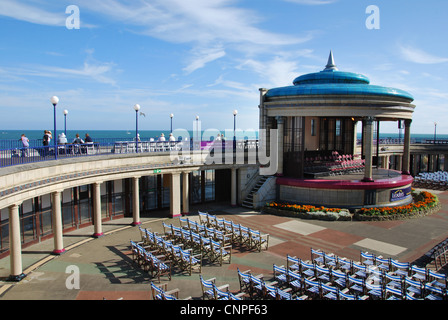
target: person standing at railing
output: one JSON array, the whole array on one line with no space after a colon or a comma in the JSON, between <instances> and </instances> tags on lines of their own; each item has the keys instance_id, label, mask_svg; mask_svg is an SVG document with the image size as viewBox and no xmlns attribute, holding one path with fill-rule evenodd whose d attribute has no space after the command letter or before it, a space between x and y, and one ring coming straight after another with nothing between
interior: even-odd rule
<instances>
[{"instance_id":1,"label":"person standing at railing","mask_svg":"<svg viewBox=\"0 0 448 320\"><path fill-rule=\"evenodd\" d=\"M161 135L158 139L158 141L162 142L166 140L165 139L164 133L161 133Z\"/></svg>"},{"instance_id":2,"label":"person standing at railing","mask_svg":"<svg viewBox=\"0 0 448 320\"><path fill-rule=\"evenodd\" d=\"M43 143L44 148L43 149L43 156L46 156L48 154L50 141L51 139L51 135L50 135L48 130L44 130Z\"/></svg>"},{"instance_id":3,"label":"person standing at railing","mask_svg":"<svg viewBox=\"0 0 448 320\"><path fill-rule=\"evenodd\" d=\"M19 139L22 143L22 151L21 155L22 157L26 157L28 154L29 143L29 139L27 138L25 134L22 134L20 139Z\"/></svg>"}]
</instances>

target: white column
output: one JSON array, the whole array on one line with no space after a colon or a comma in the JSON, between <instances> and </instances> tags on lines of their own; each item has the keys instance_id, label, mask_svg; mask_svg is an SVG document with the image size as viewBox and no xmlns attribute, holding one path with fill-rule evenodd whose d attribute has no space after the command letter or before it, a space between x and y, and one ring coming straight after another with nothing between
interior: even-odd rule
<instances>
[{"instance_id":1,"label":"white column","mask_svg":"<svg viewBox=\"0 0 448 320\"><path fill-rule=\"evenodd\" d=\"M183 172L182 175L183 180L182 181L182 214L184 215L188 215L189 213L189 172Z\"/></svg>"},{"instance_id":2,"label":"white column","mask_svg":"<svg viewBox=\"0 0 448 320\"><path fill-rule=\"evenodd\" d=\"M132 178L133 182L133 220L132 225L136 226L141 224L140 217L140 209L139 190L139 178L141 177L134 177Z\"/></svg>"},{"instance_id":3,"label":"white column","mask_svg":"<svg viewBox=\"0 0 448 320\"><path fill-rule=\"evenodd\" d=\"M102 236L103 235L102 228L101 205L101 194L100 190L101 182L95 182L93 185L93 202L94 224L94 232L93 237L97 238Z\"/></svg>"},{"instance_id":4,"label":"white column","mask_svg":"<svg viewBox=\"0 0 448 320\"><path fill-rule=\"evenodd\" d=\"M63 229L62 225L61 202L61 191L57 191L52 193L52 213L53 225L54 247L53 253L58 255L64 253L65 251L63 244Z\"/></svg>"},{"instance_id":5,"label":"white column","mask_svg":"<svg viewBox=\"0 0 448 320\"><path fill-rule=\"evenodd\" d=\"M181 202L180 173L173 173L171 174L170 195L170 214L173 218L181 215Z\"/></svg>"},{"instance_id":6,"label":"white column","mask_svg":"<svg viewBox=\"0 0 448 320\"><path fill-rule=\"evenodd\" d=\"M237 205L237 169L235 168L231 168L231 206L236 207Z\"/></svg>"},{"instance_id":7,"label":"white column","mask_svg":"<svg viewBox=\"0 0 448 320\"><path fill-rule=\"evenodd\" d=\"M412 120L405 120L405 129L404 146L403 155L402 170L402 174L409 175L410 175L410 144L411 134L410 129Z\"/></svg>"},{"instance_id":8,"label":"white column","mask_svg":"<svg viewBox=\"0 0 448 320\"><path fill-rule=\"evenodd\" d=\"M372 160L373 150L373 122L374 120L371 116L364 120L365 128L363 128L365 137L364 143L365 142L364 148L365 160L365 170L364 177L362 181L365 182L373 182Z\"/></svg>"},{"instance_id":9,"label":"white column","mask_svg":"<svg viewBox=\"0 0 448 320\"><path fill-rule=\"evenodd\" d=\"M284 146L283 148L284 134L284 117L280 116L276 117L277 122L277 126L278 134L277 138L278 138L277 142L278 146L277 150L278 152L278 158L277 156L278 162L277 175L282 177L283 173L283 152Z\"/></svg>"},{"instance_id":10,"label":"white column","mask_svg":"<svg viewBox=\"0 0 448 320\"><path fill-rule=\"evenodd\" d=\"M20 281L24 276L22 268L22 262L21 239L20 228L19 205L15 204L9 207L9 230L10 252L10 275L9 279L15 281Z\"/></svg>"}]
</instances>

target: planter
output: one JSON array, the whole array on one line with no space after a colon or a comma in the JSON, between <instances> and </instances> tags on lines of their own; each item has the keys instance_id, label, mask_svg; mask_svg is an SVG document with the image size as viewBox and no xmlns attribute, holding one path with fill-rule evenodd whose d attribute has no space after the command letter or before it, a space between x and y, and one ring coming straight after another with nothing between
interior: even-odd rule
<instances>
[{"instance_id":1,"label":"planter","mask_svg":"<svg viewBox=\"0 0 448 320\"><path fill-rule=\"evenodd\" d=\"M299 212L291 210L285 209L281 209L265 206L262 210L263 213L271 214L275 215L291 217L305 219L311 219L327 221L352 221L352 214L347 210L343 209L339 212L325 212L321 211L305 212Z\"/></svg>"}]
</instances>

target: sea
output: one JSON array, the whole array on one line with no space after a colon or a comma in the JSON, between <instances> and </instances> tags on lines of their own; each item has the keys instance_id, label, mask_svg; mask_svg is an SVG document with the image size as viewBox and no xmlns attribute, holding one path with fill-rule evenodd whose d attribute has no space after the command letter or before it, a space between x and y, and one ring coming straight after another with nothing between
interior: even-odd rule
<instances>
[{"instance_id":1,"label":"sea","mask_svg":"<svg viewBox=\"0 0 448 320\"><path fill-rule=\"evenodd\" d=\"M128 141L134 139L136 134L135 130L67 130L67 138L68 142L73 141L77 132L83 139L87 132L95 142L99 142L112 140L121 141L119 140ZM0 130L0 149L10 148L14 142L19 140L22 134L26 135L30 141L35 140L41 141L44 134L43 130ZM138 132L141 140L145 141L151 138L157 139L163 133L167 138L171 132L168 130L139 130ZM233 130L223 130L221 131L202 131L200 136L204 136L204 140L208 140L219 133L225 134L226 139L233 139ZM258 139L258 132L255 130L242 131L244 130L236 130L237 139ZM434 134L427 134L411 133L411 143L417 143L426 140L434 140ZM393 139L404 138L404 134L394 133L380 133L380 139ZM448 140L448 134L437 134L436 140ZM188 131L190 138L196 138L198 134L193 131ZM358 132L358 139L361 139L361 134ZM62 133L63 129L57 132L57 134ZM175 129L174 133L178 132Z\"/></svg>"}]
</instances>

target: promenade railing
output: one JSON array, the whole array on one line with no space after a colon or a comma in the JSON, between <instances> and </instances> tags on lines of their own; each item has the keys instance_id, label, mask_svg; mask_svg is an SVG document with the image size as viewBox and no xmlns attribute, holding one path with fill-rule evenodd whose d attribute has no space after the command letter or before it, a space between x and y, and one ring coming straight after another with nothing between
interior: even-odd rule
<instances>
[{"instance_id":1,"label":"promenade railing","mask_svg":"<svg viewBox=\"0 0 448 320\"><path fill-rule=\"evenodd\" d=\"M8 144L3 143L1 146L15 146L8 148L0 148L0 167L12 166L26 163L30 163L60 159L98 155L103 155L137 153L164 152L191 150L212 150L217 147L226 152L234 150L246 150L258 148L258 140L239 140L234 144L233 140L221 141L140 141L138 142L120 139L119 140L107 138L92 143L76 144L59 144L56 148L52 145L47 146L37 145L38 140L30 142L30 147L22 147L17 145L15 140Z\"/></svg>"}]
</instances>

